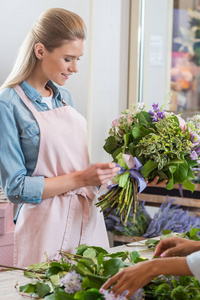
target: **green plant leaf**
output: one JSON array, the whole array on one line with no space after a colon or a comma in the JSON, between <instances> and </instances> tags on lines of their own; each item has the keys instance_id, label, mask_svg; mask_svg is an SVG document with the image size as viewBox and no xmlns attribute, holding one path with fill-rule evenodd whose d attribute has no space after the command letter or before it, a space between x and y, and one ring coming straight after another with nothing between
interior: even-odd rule
<instances>
[{"instance_id":1,"label":"green plant leaf","mask_svg":"<svg viewBox=\"0 0 200 300\"><path fill-rule=\"evenodd\" d=\"M58 274L62 269L63 268L59 267L55 266L57 267L51 267L48 269L47 270L45 273L46 277L48 278L53 275Z\"/></svg>"},{"instance_id":2,"label":"green plant leaf","mask_svg":"<svg viewBox=\"0 0 200 300\"><path fill-rule=\"evenodd\" d=\"M104 269L103 276L112 276L118 272L120 268L123 268L124 267L124 263L120 260L115 258L114 258L104 261L103 265Z\"/></svg>"},{"instance_id":3,"label":"green plant leaf","mask_svg":"<svg viewBox=\"0 0 200 300\"><path fill-rule=\"evenodd\" d=\"M127 183L129 176L130 178L130 173L127 171L122 174L120 174L119 179L119 187L122 187L123 188Z\"/></svg>"},{"instance_id":4,"label":"green plant leaf","mask_svg":"<svg viewBox=\"0 0 200 300\"><path fill-rule=\"evenodd\" d=\"M25 293L35 293L36 291L36 284L29 283L29 284L24 285L19 287L19 291Z\"/></svg>"},{"instance_id":5,"label":"green plant leaf","mask_svg":"<svg viewBox=\"0 0 200 300\"><path fill-rule=\"evenodd\" d=\"M170 178L166 186L166 189L169 190L173 189L174 185L174 181L172 176L171 180Z\"/></svg>"},{"instance_id":6,"label":"green plant leaf","mask_svg":"<svg viewBox=\"0 0 200 300\"><path fill-rule=\"evenodd\" d=\"M110 136L106 139L105 144L103 147L105 151L109 153L113 153L118 147L118 141L114 138L116 137Z\"/></svg>"},{"instance_id":7,"label":"green plant leaf","mask_svg":"<svg viewBox=\"0 0 200 300\"><path fill-rule=\"evenodd\" d=\"M36 285L36 291L39 296L40 297L42 298L48 294L49 294L50 290L50 289L49 285L39 282L37 282Z\"/></svg>"},{"instance_id":8,"label":"green plant leaf","mask_svg":"<svg viewBox=\"0 0 200 300\"><path fill-rule=\"evenodd\" d=\"M190 180L186 180L182 183L185 188L190 191L193 192L195 191L195 184L193 184Z\"/></svg>"},{"instance_id":9,"label":"green plant leaf","mask_svg":"<svg viewBox=\"0 0 200 300\"><path fill-rule=\"evenodd\" d=\"M134 263L136 262L139 257L140 259L140 255L137 251L133 251L134 252L131 252L130 256L130 260L133 264Z\"/></svg>"},{"instance_id":10,"label":"green plant leaf","mask_svg":"<svg viewBox=\"0 0 200 300\"><path fill-rule=\"evenodd\" d=\"M187 181L188 171L188 167L187 163L185 163L177 165L177 168L173 175L174 179L175 184L176 182L179 183L183 183L186 179Z\"/></svg>"},{"instance_id":11,"label":"green plant leaf","mask_svg":"<svg viewBox=\"0 0 200 300\"><path fill-rule=\"evenodd\" d=\"M150 133L152 132L144 127L145 126L139 125L135 125L137 126L134 126L131 132L135 140L139 140L141 139Z\"/></svg>"},{"instance_id":12,"label":"green plant leaf","mask_svg":"<svg viewBox=\"0 0 200 300\"><path fill-rule=\"evenodd\" d=\"M139 112L137 116L139 123L140 124L145 125L152 124L152 118L149 112L142 111L140 112Z\"/></svg>"},{"instance_id":13,"label":"green plant leaf","mask_svg":"<svg viewBox=\"0 0 200 300\"><path fill-rule=\"evenodd\" d=\"M57 274L53 275L52 274L49 278L51 282L54 286L56 286L60 285L60 276Z\"/></svg>"},{"instance_id":14,"label":"green plant leaf","mask_svg":"<svg viewBox=\"0 0 200 300\"><path fill-rule=\"evenodd\" d=\"M155 170L158 166L158 163L150 160L148 161L147 161L141 169L140 172L142 174L145 179L149 177L150 173Z\"/></svg>"}]
</instances>

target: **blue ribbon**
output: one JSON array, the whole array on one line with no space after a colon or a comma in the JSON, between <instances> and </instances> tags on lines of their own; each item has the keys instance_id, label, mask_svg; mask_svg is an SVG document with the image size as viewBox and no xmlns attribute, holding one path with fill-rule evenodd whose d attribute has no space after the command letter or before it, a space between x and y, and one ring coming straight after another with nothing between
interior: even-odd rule
<instances>
[{"instance_id":1,"label":"blue ribbon","mask_svg":"<svg viewBox=\"0 0 200 300\"><path fill-rule=\"evenodd\" d=\"M126 170L116 163L114 164L118 167L120 167L119 174L122 174L127 171L130 173L130 177L131 177L137 180L139 189L138 193L141 193L146 187L146 183L143 177L139 171L142 167L143 166L137 158L131 156L131 160L132 158L135 166L133 168L129 169ZM111 189L119 184L118 183L110 185L106 188Z\"/></svg>"}]
</instances>

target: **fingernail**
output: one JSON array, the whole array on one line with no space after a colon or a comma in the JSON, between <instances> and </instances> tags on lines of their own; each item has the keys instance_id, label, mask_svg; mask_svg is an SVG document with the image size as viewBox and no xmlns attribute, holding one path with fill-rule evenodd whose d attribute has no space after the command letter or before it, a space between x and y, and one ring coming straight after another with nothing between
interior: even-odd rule
<instances>
[{"instance_id":1,"label":"fingernail","mask_svg":"<svg viewBox=\"0 0 200 300\"><path fill-rule=\"evenodd\" d=\"M166 257L166 252L164 252L159 256L162 257Z\"/></svg>"}]
</instances>

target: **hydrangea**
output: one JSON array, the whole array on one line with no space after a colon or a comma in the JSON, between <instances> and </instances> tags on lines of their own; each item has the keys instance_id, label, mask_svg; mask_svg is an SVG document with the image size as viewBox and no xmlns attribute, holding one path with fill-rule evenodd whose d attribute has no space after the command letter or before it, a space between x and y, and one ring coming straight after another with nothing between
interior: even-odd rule
<instances>
[{"instance_id":1,"label":"hydrangea","mask_svg":"<svg viewBox=\"0 0 200 300\"><path fill-rule=\"evenodd\" d=\"M122 293L122 294L117 296L116 298L114 294L112 291L110 292L107 290L101 289L103 290L100 290L103 295L104 295L104 299L107 300L127 300L126 296L128 293L128 291L127 290ZM144 294L142 289L140 289L132 295L130 299L129 297L130 300L142 300L144 298Z\"/></svg>"},{"instance_id":2,"label":"hydrangea","mask_svg":"<svg viewBox=\"0 0 200 300\"><path fill-rule=\"evenodd\" d=\"M81 286L81 279L80 281L81 276L74 271L70 272L65 276L61 278L60 282L61 286L63 286L65 287L65 291L70 294L73 294L78 291L82 289Z\"/></svg>"}]
</instances>

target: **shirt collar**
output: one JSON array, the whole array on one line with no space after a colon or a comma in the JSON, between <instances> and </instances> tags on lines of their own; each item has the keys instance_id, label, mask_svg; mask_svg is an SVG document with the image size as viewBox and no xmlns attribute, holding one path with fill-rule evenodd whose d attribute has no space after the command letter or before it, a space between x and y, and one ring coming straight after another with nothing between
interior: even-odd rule
<instances>
[{"instance_id":1,"label":"shirt collar","mask_svg":"<svg viewBox=\"0 0 200 300\"><path fill-rule=\"evenodd\" d=\"M40 93L34 88L31 86L25 81L23 81L20 85L24 92L27 96L29 98L34 101L42 102L42 97ZM48 81L46 85L50 87L53 91L53 98L55 99L57 98L60 102L61 100L61 95L58 89L54 84L52 81Z\"/></svg>"}]
</instances>

